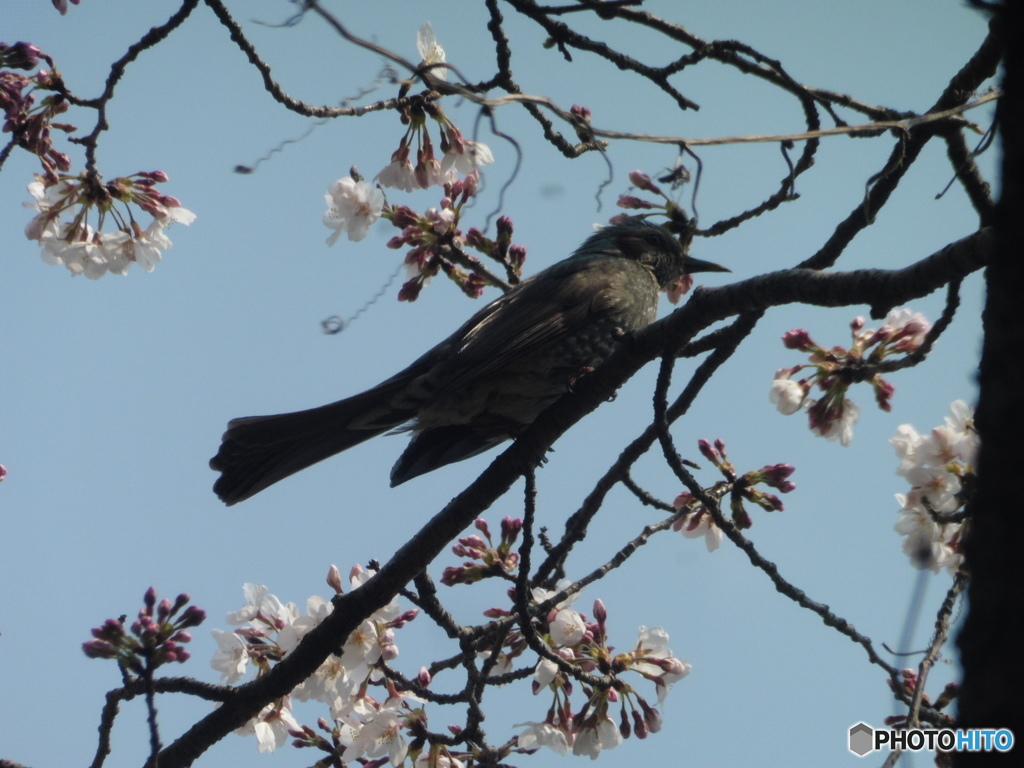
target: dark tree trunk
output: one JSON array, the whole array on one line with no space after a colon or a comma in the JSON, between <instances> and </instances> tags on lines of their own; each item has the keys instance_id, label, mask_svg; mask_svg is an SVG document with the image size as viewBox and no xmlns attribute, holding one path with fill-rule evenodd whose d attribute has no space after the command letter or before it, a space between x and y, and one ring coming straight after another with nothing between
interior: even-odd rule
<instances>
[{"instance_id":1,"label":"dark tree trunk","mask_svg":"<svg viewBox=\"0 0 1024 768\"><path fill-rule=\"evenodd\" d=\"M958 640L964 672L959 705L959 727L1010 728L1016 741L1010 753L985 752L957 754L956 766L995 765L1024 765L1024 665L1021 628L1024 624L1024 486L1021 482L1024 426L1024 173L1024 3L1008 0L997 9L997 22L1007 43L1002 84L1004 95L998 106L1002 158L1001 189L996 215L996 255L987 271L987 297L984 315L984 342L980 372L980 397L975 419L982 440L978 466L979 480L966 556L971 570L967 618Z\"/></svg>"}]
</instances>

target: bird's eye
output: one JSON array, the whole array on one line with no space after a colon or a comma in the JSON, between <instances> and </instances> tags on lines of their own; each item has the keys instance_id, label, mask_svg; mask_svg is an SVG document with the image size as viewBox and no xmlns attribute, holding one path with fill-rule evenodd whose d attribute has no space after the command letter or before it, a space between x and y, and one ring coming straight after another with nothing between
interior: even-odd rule
<instances>
[{"instance_id":1,"label":"bird's eye","mask_svg":"<svg viewBox=\"0 0 1024 768\"><path fill-rule=\"evenodd\" d=\"M646 233L645 240L651 247L662 248L666 245L666 239L673 241L676 239L664 231L651 231Z\"/></svg>"}]
</instances>

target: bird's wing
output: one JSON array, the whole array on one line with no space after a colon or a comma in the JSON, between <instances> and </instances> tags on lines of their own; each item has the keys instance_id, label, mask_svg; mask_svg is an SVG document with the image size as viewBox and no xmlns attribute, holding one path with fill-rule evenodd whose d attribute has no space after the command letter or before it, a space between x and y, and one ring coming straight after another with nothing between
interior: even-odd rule
<instances>
[{"instance_id":1,"label":"bird's wing","mask_svg":"<svg viewBox=\"0 0 1024 768\"><path fill-rule=\"evenodd\" d=\"M564 339L568 333L578 333L586 324L599 321L605 314L616 309L615 297L622 292L623 273L644 268L623 258L591 256L571 259L557 264L528 279L475 315L449 339L444 352L452 379L445 383L446 387L462 387L493 374ZM653 279L645 277L651 284L651 291L658 291Z\"/></svg>"}]
</instances>

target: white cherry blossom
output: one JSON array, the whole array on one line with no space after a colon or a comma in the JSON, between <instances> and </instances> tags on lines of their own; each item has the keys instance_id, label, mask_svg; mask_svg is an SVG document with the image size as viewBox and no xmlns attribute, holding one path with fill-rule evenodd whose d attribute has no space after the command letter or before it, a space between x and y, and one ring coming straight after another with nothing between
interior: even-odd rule
<instances>
[{"instance_id":1,"label":"white cherry blossom","mask_svg":"<svg viewBox=\"0 0 1024 768\"><path fill-rule=\"evenodd\" d=\"M333 245L344 231L351 241L360 241L366 236L371 225L380 217L384 202L384 195L378 188L364 181L357 182L349 175L333 183L329 188L325 198L328 208L323 217L323 225L335 230L327 239L327 245Z\"/></svg>"},{"instance_id":2,"label":"white cherry blossom","mask_svg":"<svg viewBox=\"0 0 1024 768\"><path fill-rule=\"evenodd\" d=\"M419 29L417 35L417 48L422 60L420 66L445 63L446 59L444 50L437 41L435 33L430 22L425 22ZM447 80L447 67L438 66L430 69L430 75L440 80Z\"/></svg>"}]
</instances>

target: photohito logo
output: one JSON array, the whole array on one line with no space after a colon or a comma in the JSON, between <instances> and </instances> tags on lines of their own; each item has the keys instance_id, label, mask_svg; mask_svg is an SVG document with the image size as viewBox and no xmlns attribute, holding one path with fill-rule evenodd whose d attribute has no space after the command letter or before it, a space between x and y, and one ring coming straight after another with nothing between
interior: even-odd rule
<instances>
[{"instance_id":1,"label":"photohito logo","mask_svg":"<svg viewBox=\"0 0 1024 768\"><path fill-rule=\"evenodd\" d=\"M862 721L849 728L848 747L853 754L862 757L882 748L911 752L940 750L944 752L965 751L972 752L989 751L1006 752L1013 747L1014 737L1010 729L895 729L875 729Z\"/></svg>"}]
</instances>

